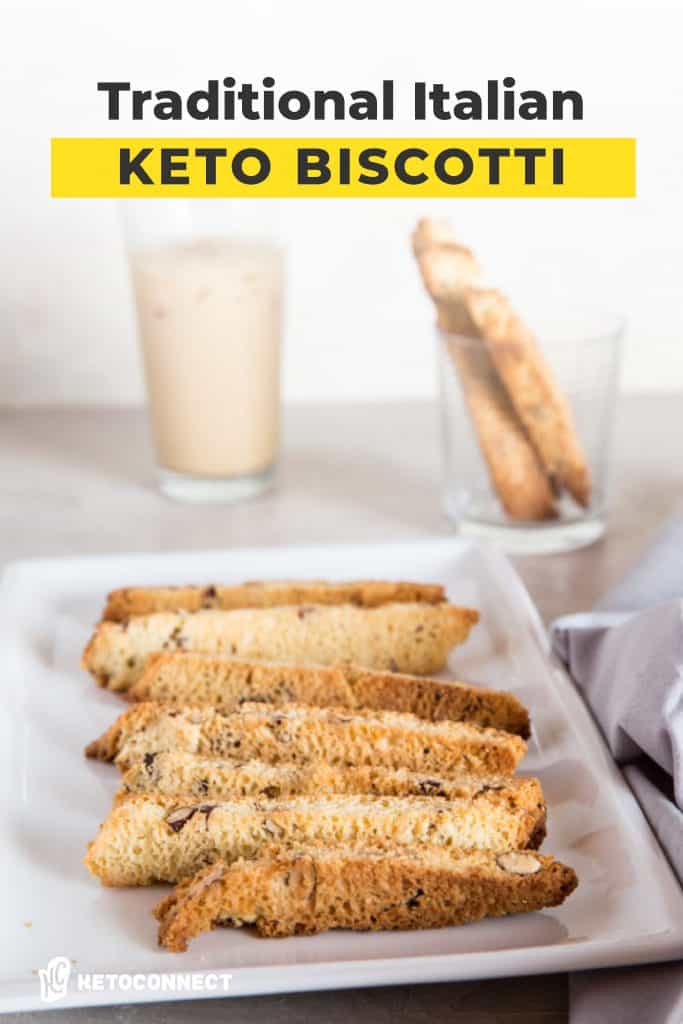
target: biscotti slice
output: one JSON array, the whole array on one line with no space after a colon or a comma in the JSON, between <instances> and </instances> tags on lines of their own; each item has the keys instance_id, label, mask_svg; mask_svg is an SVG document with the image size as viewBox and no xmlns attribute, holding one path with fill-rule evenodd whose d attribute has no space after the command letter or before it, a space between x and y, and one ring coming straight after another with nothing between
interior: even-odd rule
<instances>
[{"instance_id":1,"label":"biscotti slice","mask_svg":"<svg viewBox=\"0 0 683 1024\"><path fill-rule=\"evenodd\" d=\"M237 713L224 714L206 705L178 706L151 702L138 704L123 713L109 729L86 749L87 756L109 761L114 760L123 768L143 759L148 752L183 751L204 756L262 760L271 763L304 762L322 760L337 766L363 765L405 769L420 772L452 774L465 771L480 774L512 774L526 751L526 743L520 736L461 722L447 721L432 723L406 713L322 708L292 704L277 708L266 704L244 704Z\"/></svg>"},{"instance_id":2,"label":"biscotti slice","mask_svg":"<svg viewBox=\"0 0 683 1024\"><path fill-rule=\"evenodd\" d=\"M254 926L260 935L269 937L312 934L335 928L358 930L419 929L466 924L483 918L530 912L560 905L577 888L576 872L551 857L525 852L458 851L438 848L376 850L285 849L274 844L262 851L257 860L217 861L182 882L154 908L159 924L159 943L170 951L183 952L191 939L218 926Z\"/></svg>"},{"instance_id":3,"label":"biscotti slice","mask_svg":"<svg viewBox=\"0 0 683 1024\"><path fill-rule=\"evenodd\" d=\"M125 698L133 702L152 701L179 703L207 703L226 713L236 710L246 701L280 704L294 702L322 706L353 707L357 704L342 667L302 665L240 659L227 656L181 651L152 656L142 677L126 691Z\"/></svg>"},{"instance_id":4,"label":"biscotti slice","mask_svg":"<svg viewBox=\"0 0 683 1024\"><path fill-rule=\"evenodd\" d=\"M464 298L465 306L482 339L515 409L538 453L551 481L567 489L579 504L586 506L590 503L591 487L589 468L574 424L570 408L532 333L520 319L505 296L497 290L476 288L467 289Z\"/></svg>"},{"instance_id":5,"label":"biscotti slice","mask_svg":"<svg viewBox=\"0 0 683 1024\"><path fill-rule=\"evenodd\" d=\"M529 438L464 301L466 290L478 284L481 276L479 265L471 251L458 244L448 223L423 219L418 224L413 236L413 248L425 286L436 307L438 325L444 333L455 336L447 342L447 349L459 379L475 432L495 490L507 514L513 519L534 521L554 518L557 514L553 489L537 453Z\"/></svg>"},{"instance_id":6,"label":"biscotti slice","mask_svg":"<svg viewBox=\"0 0 683 1024\"><path fill-rule=\"evenodd\" d=\"M496 789L509 800L531 808L541 808L544 802L539 780L529 777L483 776L470 774L431 776L404 770L369 766L341 767L322 762L271 764L256 760L243 761L205 757L177 751L155 754L149 753L125 772L117 798L122 799L130 793L155 793L161 796L183 797L189 800L228 800L243 797L257 797L271 799L320 795L434 796L450 799L463 798L472 799L483 791Z\"/></svg>"},{"instance_id":7,"label":"biscotti slice","mask_svg":"<svg viewBox=\"0 0 683 1024\"><path fill-rule=\"evenodd\" d=\"M410 672L424 675L442 670L452 647L464 642L479 617L476 611L445 603L435 604L406 602L363 608L352 605L309 605L225 611L205 610L192 613L161 612L132 618L124 622L100 622L84 652L82 664L101 685L113 690L126 690L142 675L151 654L182 649L254 659L277 660L327 665L348 661L372 668Z\"/></svg>"},{"instance_id":8,"label":"biscotti slice","mask_svg":"<svg viewBox=\"0 0 683 1024\"><path fill-rule=\"evenodd\" d=\"M123 621L133 616L162 611L197 611L203 609L230 610L244 608L261 608L285 605L313 604L332 605L347 603L364 607L375 607L386 603L413 602L438 603L445 600L445 591L442 585L400 581L377 581L369 580L334 582L314 580L283 580L279 581L249 581L235 585L210 584L169 587L130 587L114 590L108 596L102 620Z\"/></svg>"},{"instance_id":9,"label":"biscotti slice","mask_svg":"<svg viewBox=\"0 0 683 1024\"><path fill-rule=\"evenodd\" d=\"M177 882L218 857L229 860L255 856L265 842L304 843L321 846L404 845L425 844L498 850L520 849L539 842L544 830L545 808L527 808L507 798L504 791L483 788L473 799L449 799L425 797L320 796L276 801L243 799L231 801L179 804L177 799L138 793L116 803L89 847L84 863L107 886L144 885L159 881Z\"/></svg>"},{"instance_id":10,"label":"biscotti slice","mask_svg":"<svg viewBox=\"0 0 683 1024\"><path fill-rule=\"evenodd\" d=\"M505 730L527 737L530 733L528 712L514 695L467 684L388 672L375 672L354 666L299 666L268 662L258 662L190 652L174 652L153 657L140 680L126 692L127 698L134 701L152 700L179 703L209 703L224 712L235 710L246 700L276 703L298 702L322 706L407 711L429 720L457 719Z\"/></svg>"},{"instance_id":11,"label":"biscotti slice","mask_svg":"<svg viewBox=\"0 0 683 1024\"><path fill-rule=\"evenodd\" d=\"M460 720L517 734L526 739L530 736L529 712L513 694L457 681L435 679L401 673L371 671L350 664L341 669L352 691L356 706L376 710L388 710L410 713L431 721Z\"/></svg>"}]
</instances>

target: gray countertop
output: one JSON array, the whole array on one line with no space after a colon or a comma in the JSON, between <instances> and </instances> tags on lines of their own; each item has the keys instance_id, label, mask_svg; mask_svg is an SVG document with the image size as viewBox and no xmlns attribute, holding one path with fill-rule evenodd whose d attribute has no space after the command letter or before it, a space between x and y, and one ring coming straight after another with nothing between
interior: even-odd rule
<instances>
[{"instance_id":1,"label":"gray countertop","mask_svg":"<svg viewBox=\"0 0 683 1024\"><path fill-rule=\"evenodd\" d=\"M0 564L22 557L113 552L402 539L449 534L450 528L440 513L438 436L435 409L426 402L292 406L286 411L282 466L274 492L238 506L201 506L173 503L156 492L145 417L137 411L70 409L5 410L0 412ZM620 577L683 495L683 467L677 442L683 399L677 396L623 399L618 410L608 536L596 546L574 554L513 559L545 618L587 607ZM308 994L115 1008L40 1012L35 1021L120 1022L146 1024L186 1020L250 1022L338 1020L426 1022L438 1017L465 1024L542 1024L561 1024L567 1017L566 977L552 976L442 985ZM29 1021L32 1014L0 1015L1 1021Z\"/></svg>"}]
</instances>

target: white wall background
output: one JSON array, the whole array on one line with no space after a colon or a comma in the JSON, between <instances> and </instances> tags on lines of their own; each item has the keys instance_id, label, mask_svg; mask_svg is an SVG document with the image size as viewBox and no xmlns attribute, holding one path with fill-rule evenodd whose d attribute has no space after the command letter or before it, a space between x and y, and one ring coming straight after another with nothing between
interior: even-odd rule
<instances>
[{"instance_id":1,"label":"white wall background","mask_svg":"<svg viewBox=\"0 0 683 1024\"><path fill-rule=\"evenodd\" d=\"M310 0L210 0L193 4L179 0L47 2L0 0L0 404L41 402L128 403L140 400L142 389L117 211L111 202L49 199L49 137L55 135L182 134L178 123L108 124L97 80L129 79L139 88L199 88L211 77L256 81L271 73L281 88L376 88L381 79L442 81L454 88L483 88L487 79L515 75L520 88L578 88L585 96L584 122L540 125L536 134L636 135L639 148L638 200L291 201L280 205L291 254L285 378L285 396L297 399L421 396L433 393L431 315L409 253L408 238L414 219L427 212L450 215L463 240L477 250L500 285L516 296L536 294L558 302L575 299L625 312L630 322L624 383L629 390L683 389L683 133L683 78L680 73L681 3L493 2L354 0L332 3ZM190 123L186 134L444 134L436 123L416 125L405 115L388 125L280 122L264 124ZM534 124L484 123L467 134L531 134Z\"/></svg>"}]
</instances>

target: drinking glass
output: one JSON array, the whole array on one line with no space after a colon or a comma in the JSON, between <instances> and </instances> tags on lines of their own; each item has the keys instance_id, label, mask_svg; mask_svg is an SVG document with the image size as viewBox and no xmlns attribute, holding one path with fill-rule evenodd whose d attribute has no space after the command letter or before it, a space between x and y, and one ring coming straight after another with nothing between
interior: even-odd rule
<instances>
[{"instance_id":1,"label":"drinking glass","mask_svg":"<svg viewBox=\"0 0 683 1024\"><path fill-rule=\"evenodd\" d=\"M530 319L555 399L565 411L564 433L552 419L552 410L546 403L534 408L524 407L524 391L511 392L484 341L438 331L438 340L443 460L443 501L446 514L461 533L493 541L512 553L539 553L571 550L594 542L605 532L607 473L618 383L623 321L615 316L592 310L555 308ZM552 466L542 460L537 437L528 428L532 422L537 431L554 431L560 460ZM519 359L519 349L510 341L507 356Z\"/></svg>"},{"instance_id":2,"label":"drinking glass","mask_svg":"<svg viewBox=\"0 0 683 1024\"><path fill-rule=\"evenodd\" d=\"M205 200L125 200L122 206L129 261L146 382L152 433L157 456L160 489L171 498L194 501L233 501L260 493L272 484L277 457L280 403L280 360L284 282L284 251L275 229L272 204Z\"/></svg>"}]
</instances>

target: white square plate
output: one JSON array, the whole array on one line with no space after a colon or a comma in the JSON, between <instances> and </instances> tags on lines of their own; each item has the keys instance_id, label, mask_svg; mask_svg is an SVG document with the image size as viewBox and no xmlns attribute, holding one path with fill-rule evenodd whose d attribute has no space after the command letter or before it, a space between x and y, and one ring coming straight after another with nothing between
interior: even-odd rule
<instances>
[{"instance_id":1,"label":"white square plate","mask_svg":"<svg viewBox=\"0 0 683 1024\"><path fill-rule=\"evenodd\" d=\"M1 741L6 802L2 858L4 945L0 968L0 1009L8 1011L41 1007L37 970L58 954L74 963L70 987L60 1007L180 998L172 993L77 990L75 973L231 972L230 995L483 978L673 959L683 952L683 894L623 779L613 765L595 725L566 675L551 659L542 626L524 588L507 561L497 553L450 539L402 544L239 550L218 552L119 556L15 563L6 570L0 590L0 660L5 696ZM540 776L549 806L548 850L577 870L581 885L564 906L554 910L449 929L407 933L329 933L315 937L263 940L244 930L221 930L199 937L185 955L159 951L151 908L159 900L160 889L107 890L85 871L80 858L108 809L118 781L115 768L84 760L82 750L125 706L115 695L99 690L78 666L79 657L109 589L126 584L231 581L260 577L404 578L445 583L451 600L480 608L483 619L465 646L453 652L449 674L514 691L531 710L534 734L521 771Z\"/></svg>"}]
</instances>

